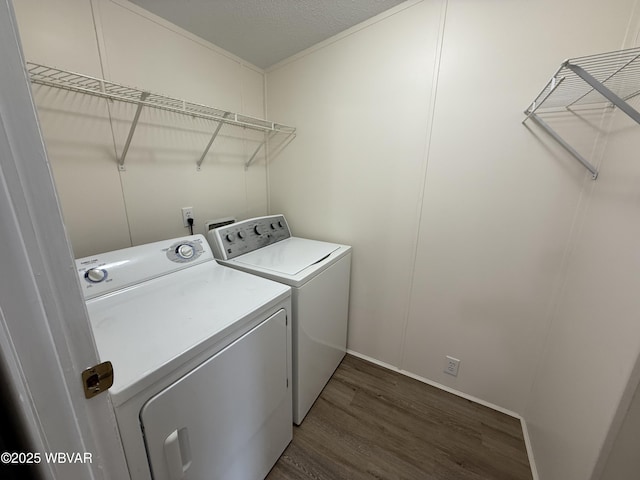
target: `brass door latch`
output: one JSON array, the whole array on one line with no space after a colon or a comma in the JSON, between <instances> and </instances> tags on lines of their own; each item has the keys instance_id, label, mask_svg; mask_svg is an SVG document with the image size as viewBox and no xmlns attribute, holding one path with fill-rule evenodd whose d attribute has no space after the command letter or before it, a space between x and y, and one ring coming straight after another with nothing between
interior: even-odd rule
<instances>
[{"instance_id":1,"label":"brass door latch","mask_svg":"<svg viewBox=\"0 0 640 480\"><path fill-rule=\"evenodd\" d=\"M112 363L109 360L82 371L82 380L84 388L85 396L88 399L93 397L104 391L108 390L113 384L113 375L114 375Z\"/></svg>"}]
</instances>

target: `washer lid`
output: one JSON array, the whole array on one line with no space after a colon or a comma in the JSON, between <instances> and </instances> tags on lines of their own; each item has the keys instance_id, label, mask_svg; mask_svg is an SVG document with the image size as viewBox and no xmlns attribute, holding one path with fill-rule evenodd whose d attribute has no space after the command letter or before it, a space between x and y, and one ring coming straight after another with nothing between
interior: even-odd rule
<instances>
[{"instance_id":1,"label":"washer lid","mask_svg":"<svg viewBox=\"0 0 640 480\"><path fill-rule=\"evenodd\" d=\"M245 265L248 267L258 267L278 273L293 276L312 265L319 262L341 247L340 245L325 242L293 237L286 239L265 247L235 258L235 263Z\"/></svg>"},{"instance_id":2,"label":"washer lid","mask_svg":"<svg viewBox=\"0 0 640 480\"><path fill-rule=\"evenodd\" d=\"M87 301L87 307L101 361L110 360L114 366L114 383L110 390L114 403L118 405L197 355L213 347L230 342L253 325L265 311L290 295L290 288L284 285L218 265L211 261L138 284L132 287Z\"/></svg>"}]
</instances>

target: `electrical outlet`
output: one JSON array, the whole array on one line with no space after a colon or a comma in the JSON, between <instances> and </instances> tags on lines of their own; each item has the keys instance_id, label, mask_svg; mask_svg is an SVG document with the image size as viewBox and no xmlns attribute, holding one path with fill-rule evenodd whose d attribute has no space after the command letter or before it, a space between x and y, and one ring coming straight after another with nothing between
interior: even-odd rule
<instances>
[{"instance_id":1,"label":"electrical outlet","mask_svg":"<svg viewBox=\"0 0 640 480\"><path fill-rule=\"evenodd\" d=\"M191 218L193 219L194 217L193 211L193 207L184 207L181 209L182 213L183 223L185 227L189 227L188 219Z\"/></svg>"},{"instance_id":2,"label":"electrical outlet","mask_svg":"<svg viewBox=\"0 0 640 480\"><path fill-rule=\"evenodd\" d=\"M460 362L460 360L450 356L446 356L445 359L445 365L444 372L453 376L457 376Z\"/></svg>"}]
</instances>

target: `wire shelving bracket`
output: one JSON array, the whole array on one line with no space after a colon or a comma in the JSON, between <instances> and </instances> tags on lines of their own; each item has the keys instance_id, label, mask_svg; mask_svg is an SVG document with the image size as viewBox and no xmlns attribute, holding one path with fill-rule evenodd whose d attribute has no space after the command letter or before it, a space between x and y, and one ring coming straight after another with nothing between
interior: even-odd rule
<instances>
[{"instance_id":1,"label":"wire shelving bracket","mask_svg":"<svg viewBox=\"0 0 640 480\"><path fill-rule=\"evenodd\" d=\"M594 180L599 176L597 169L541 119L539 114L567 109L571 110L579 106L617 107L640 125L640 113L627 102L640 93L640 47L629 49L569 59L563 63L524 113L528 116L523 120L531 119L547 132L586 168L590 171Z\"/></svg>"},{"instance_id":2,"label":"wire shelving bracket","mask_svg":"<svg viewBox=\"0 0 640 480\"><path fill-rule=\"evenodd\" d=\"M289 126L208 106L170 97L123 85L97 78L35 63L27 62L27 71L32 83L90 95L137 105L137 107L122 154L118 160L118 169L124 170L126 156L137 126L143 106L217 122L216 128L203 153L195 164L199 171L205 158L224 124L228 125L251 129L269 134L245 164L245 168L249 167L260 150L273 135L282 134L289 136L295 135L296 129Z\"/></svg>"}]
</instances>

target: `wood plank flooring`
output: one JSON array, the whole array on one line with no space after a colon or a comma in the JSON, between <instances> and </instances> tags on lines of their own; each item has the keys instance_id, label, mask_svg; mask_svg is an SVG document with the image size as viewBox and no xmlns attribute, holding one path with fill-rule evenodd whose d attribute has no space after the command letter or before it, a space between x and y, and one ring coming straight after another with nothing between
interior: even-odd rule
<instances>
[{"instance_id":1,"label":"wood plank flooring","mask_svg":"<svg viewBox=\"0 0 640 480\"><path fill-rule=\"evenodd\" d=\"M268 475L267 480L409 479L442 480L532 480L520 422L516 419L352 356L347 355L301 425L294 428L294 439Z\"/></svg>"}]
</instances>

